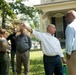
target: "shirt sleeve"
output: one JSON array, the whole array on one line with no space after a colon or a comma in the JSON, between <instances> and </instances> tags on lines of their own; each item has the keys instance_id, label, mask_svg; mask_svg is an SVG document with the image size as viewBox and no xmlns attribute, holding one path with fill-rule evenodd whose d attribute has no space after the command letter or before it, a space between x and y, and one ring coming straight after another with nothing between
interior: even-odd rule
<instances>
[{"instance_id":1,"label":"shirt sleeve","mask_svg":"<svg viewBox=\"0 0 76 75\"><path fill-rule=\"evenodd\" d=\"M74 28L73 28L69 26L67 26L65 34L66 36L66 54L67 52L70 56L71 54L73 45L74 41L73 43L74 39L74 35L75 37L74 32Z\"/></svg>"},{"instance_id":2,"label":"shirt sleeve","mask_svg":"<svg viewBox=\"0 0 76 75\"><path fill-rule=\"evenodd\" d=\"M28 37L29 43L29 44L30 49L32 45L30 37Z\"/></svg>"},{"instance_id":3,"label":"shirt sleeve","mask_svg":"<svg viewBox=\"0 0 76 75\"><path fill-rule=\"evenodd\" d=\"M41 41L42 37L43 37L43 33L35 31L34 29L32 34L36 37L34 38L36 38Z\"/></svg>"}]
</instances>

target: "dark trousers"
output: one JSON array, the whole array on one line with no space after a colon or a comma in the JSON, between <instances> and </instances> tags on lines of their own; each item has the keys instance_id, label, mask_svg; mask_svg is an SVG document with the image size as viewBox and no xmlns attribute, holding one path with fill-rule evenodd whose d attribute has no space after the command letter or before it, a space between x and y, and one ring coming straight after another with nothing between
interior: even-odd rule
<instances>
[{"instance_id":1,"label":"dark trousers","mask_svg":"<svg viewBox=\"0 0 76 75\"><path fill-rule=\"evenodd\" d=\"M12 72L16 72L16 66L15 63L16 65L15 60L16 51L15 50L11 50L11 60Z\"/></svg>"},{"instance_id":2,"label":"dark trousers","mask_svg":"<svg viewBox=\"0 0 76 75\"><path fill-rule=\"evenodd\" d=\"M45 75L54 75L52 74L57 75L63 75L62 66L61 60L59 55L55 56L48 56L44 55L43 58L44 65Z\"/></svg>"},{"instance_id":3,"label":"dark trousers","mask_svg":"<svg viewBox=\"0 0 76 75\"><path fill-rule=\"evenodd\" d=\"M11 70L9 69L10 68L10 60L8 54L6 53L5 55L3 55L4 56L2 60L0 60L0 75L9 75L9 70ZM3 61L2 60L3 60Z\"/></svg>"}]
</instances>

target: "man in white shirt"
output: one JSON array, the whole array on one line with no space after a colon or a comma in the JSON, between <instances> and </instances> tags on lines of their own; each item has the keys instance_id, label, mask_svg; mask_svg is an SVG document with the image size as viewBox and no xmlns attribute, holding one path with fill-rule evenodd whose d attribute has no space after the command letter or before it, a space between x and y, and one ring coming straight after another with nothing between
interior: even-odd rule
<instances>
[{"instance_id":1,"label":"man in white shirt","mask_svg":"<svg viewBox=\"0 0 76 75\"><path fill-rule=\"evenodd\" d=\"M25 24L25 26L22 27L24 27L30 32L39 40L41 41L42 45L42 51L44 55L43 56L43 61L44 65L45 75L53 75L53 73L56 75L63 75L62 69L62 65L61 58L64 64L66 62L64 58L64 57L60 44L59 40L55 37L54 36L55 31L56 33L56 29L55 25L51 24L49 25L48 25L47 29L47 33L43 33L39 32L36 31L31 29L32 28L28 28Z\"/></svg>"},{"instance_id":2,"label":"man in white shirt","mask_svg":"<svg viewBox=\"0 0 76 75\"><path fill-rule=\"evenodd\" d=\"M66 15L66 19L67 25L65 33L66 37L66 52L67 66L69 75L76 75L76 12L73 10L69 10L71 11L68 11Z\"/></svg>"}]
</instances>

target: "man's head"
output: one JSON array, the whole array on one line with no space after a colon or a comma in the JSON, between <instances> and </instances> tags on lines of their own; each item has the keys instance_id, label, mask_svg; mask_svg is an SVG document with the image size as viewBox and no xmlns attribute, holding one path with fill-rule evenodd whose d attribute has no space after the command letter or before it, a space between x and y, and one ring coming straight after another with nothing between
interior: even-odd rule
<instances>
[{"instance_id":1,"label":"man's head","mask_svg":"<svg viewBox=\"0 0 76 75\"><path fill-rule=\"evenodd\" d=\"M76 17L76 11L72 10L71 10L67 12L66 17L66 21L69 25Z\"/></svg>"},{"instance_id":2,"label":"man's head","mask_svg":"<svg viewBox=\"0 0 76 75\"><path fill-rule=\"evenodd\" d=\"M21 34L25 34L25 25L22 23L20 23L19 26L20 32Z\"/></svg>"},{"instance_id":3,"label":"man's head","mask_svg":"<svg viewBox=\"0 0 76 75\"><path fill-rule=\"evenodd\" d=\"M15 33L16 34L18 30L16 29L18 28L13 28L13 33Z\"/></svg>"},{"instance_id":4,"label":"man's head","mask_svg":"<svg viewBox=\"0 0 76 75\"><path fill-rule=\"evenodd\" d=\"M51 24L50 23L47 27L47 32L53 35L56 31L56 29L55 25Z\"/></svg>"},{"instance_id":5,"label":"man's head","mask_svg":"<svg viewBox=\"0 0 76 75\"><path fill-rule=\"evenodd\" d=\"M7 31L5 29L1 29L0 32L0 37L2 37L6 38L7 36Z\"/></svg>"}]
</instances>

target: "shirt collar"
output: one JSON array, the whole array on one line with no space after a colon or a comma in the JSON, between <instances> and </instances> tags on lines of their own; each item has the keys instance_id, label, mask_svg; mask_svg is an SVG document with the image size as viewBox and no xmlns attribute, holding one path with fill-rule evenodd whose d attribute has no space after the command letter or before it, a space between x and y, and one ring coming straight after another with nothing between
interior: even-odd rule
<instances>
[{"instance_id":1,"label":"shirt collar","mask_svg":"<svg viewBox=\"0 0 76 75\"><path fill-rule=\"evenodd\" d=\"M51 34L47 32L48 35L55 36Z\"/></svg>"}]
</instances>

